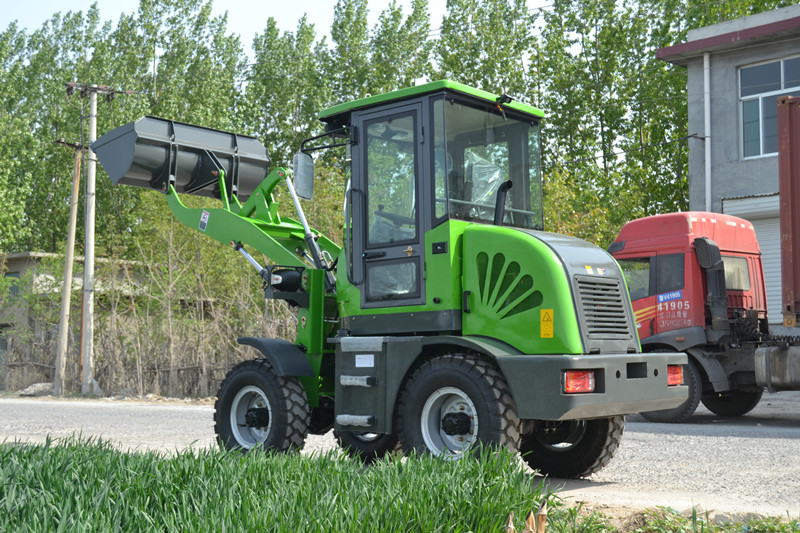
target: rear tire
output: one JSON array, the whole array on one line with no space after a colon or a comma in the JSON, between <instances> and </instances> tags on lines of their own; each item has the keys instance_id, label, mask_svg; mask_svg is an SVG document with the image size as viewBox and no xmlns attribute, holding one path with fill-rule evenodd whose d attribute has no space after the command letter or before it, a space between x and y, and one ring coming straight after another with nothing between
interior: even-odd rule
<instances>
[{"instance_id":1,"label":"rear tire","mask_svg":"<svg viewBox=\"0 0 800 533\"><path fill-rule=\"evenodd\" d=\"M711 411L721 417L735 417L743 415L754 409L761 399L763 391L754 392L740 391L729 391L727 392L707 396L702 399L703 405Z\"/></svg>"},{"instance_id":2,"label":"rear tire","mask_svg":"<svg viewBox=\"0 0 800 533\"><path fill-rule=\"evenodd\" d=\"M524 460L532 469L537 470L543 475L565 478L578 478L587 476L598 471L608 464L618 448L624 429L624 416L615 416L607 418L588 420L556 421L535 421L532 432L523 435L520 449Z\"/></svg>"},{"instance_id":3,"label":"rear tire","mask_svg":"<svg viewBox=\"0 0 800 533\"><path fill-rule=\"evenodd\" d=\"M220 445L230 450L248 451L257 448L282 452L301 448L308 433L310 411L305 391L297 378L289 376L278 376L266 360L252 360L240 363L231 370L221 384L215 404L215 429Z\"/></svg>"},{"instance_id":4,"label":"rear tire","mask_svg":"<svg viewBox=\"0 0 800 533\"><path fill-rule=\"evenodd\" d=\"M688 396L686 401L677 407L669 409L645 412L640 413L645 419L651 422L666 423L677 423L682 422L691 416L696 410L701 400L703 386L702 377L695 363L689 358L688 364L683 366L684 378L684 382L688 388Z\"/></svg>"},{"instance_id":5,"label":"rear tire","mask_svg":"<svg viewBox=\"0 0 800 533\"><path fill-rule=\"evenodd\" d=\"M387 455L400 451L400 446L397 434L362 433L347 431L334 430L334 435L341 448L351 457L361 460L366 464L371 464Z\"/></svg>"},{"instance_id":6,"label":"rear tire","mask_svg":"<svg viewBox=\"0 0 800 533\"><path fill-rule=\"evenodd\" d=\"M398 422L397 426L404 451L428 454L448 458L460 458L478 445L506 449L515 454L519 444L519 422L507 384L498 370L487 362L473 355L457 354L439 357L424 363L412 376L402 391L398 407Z\"/></svg>"}]
</instances>

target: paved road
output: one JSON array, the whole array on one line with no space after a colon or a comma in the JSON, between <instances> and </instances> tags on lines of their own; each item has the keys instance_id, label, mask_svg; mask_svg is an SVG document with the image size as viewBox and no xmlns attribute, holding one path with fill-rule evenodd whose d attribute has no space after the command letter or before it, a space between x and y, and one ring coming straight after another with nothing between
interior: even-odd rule
<instances>
[{"instance_id":1,"label":"paved road","mask_svg":"<svg viewBox=\"0 0 800 533\"><path fill-rule=\"evenodd\" d=\"M701 407L687 424L650 424L637 415L629 417L620 449L610 465L587 480L573 481L553 479L549 483L566 499L601 506L640 508L662 505L684 510L696 505L705 510L726 513L759 513L800 518L800 392L786 392L766 396L752 414L733 420L721 419ZM59 438L77 434L108 439L124 449L173 451L193 447L206 447L214 444L212 415L214 407L204 405L98 400L21 399L0 397L0 441L43 442L48 436ZM310 436L305 448L320 451L335 446L331 434L324 436Z\"/></svg>"}]
</instances>

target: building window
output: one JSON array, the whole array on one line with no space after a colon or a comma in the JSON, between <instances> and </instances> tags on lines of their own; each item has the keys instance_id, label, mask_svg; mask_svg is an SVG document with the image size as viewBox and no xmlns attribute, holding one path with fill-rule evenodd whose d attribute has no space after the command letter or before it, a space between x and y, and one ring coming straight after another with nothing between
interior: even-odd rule
<instances>
[{"instance_id":1,"label":"building window","mask_svg":"<svg viewBox=\"0 0 800 533\"><path fill-rule=\"evenodd\" d=\"M742 124L742 153L745 158L777 153L778 149L777 114L777 97L788 95L795 96L800 95L800 57L796 57L749 67L740 68L740 93Z\"/></svg>"},{"instance_id":2,"label":"building window","mask_svg":"<svg viewBox=\"0 0 800 533\"><path fill-rule=\"evenodd\" d=\"M4 277L12 280L8 288L9 291L8 296L13 299L19 295L19 286L20 272L7 272Z\"/></svg>"}]
</instances>

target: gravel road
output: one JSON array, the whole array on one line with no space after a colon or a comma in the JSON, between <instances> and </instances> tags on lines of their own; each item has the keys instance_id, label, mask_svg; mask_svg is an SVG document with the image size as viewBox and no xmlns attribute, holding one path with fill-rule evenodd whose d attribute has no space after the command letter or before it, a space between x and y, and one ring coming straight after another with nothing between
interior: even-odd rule
<instances>
[{"instance_id":1,"label":"gravel road","mask_svg":"<svg viewBox=\"0 0 800 533\"><path fill-rule=\"evenodd\" d=\"M728 420L717 417L701 406L687 424L652 424L637 415L629 417L620 449L608 467L586 480L548 480L552 487L567 501L585 502L588 508L639 509L661 505L683 511L695 506L707 512L730 514L758 513L767 515L800 518L800 391L766 395L754 412L738 419ZM174 402L147 402L108 400L57 400L50 398L30 399L3 397L0 401L0 441L42 442L48 437L59 438L77 434L108 439L123 449L172 451L214 445L212 406ZM305 450L324 450L336 447L332 435L309 436Z\"/></svg>"}]
</instances>

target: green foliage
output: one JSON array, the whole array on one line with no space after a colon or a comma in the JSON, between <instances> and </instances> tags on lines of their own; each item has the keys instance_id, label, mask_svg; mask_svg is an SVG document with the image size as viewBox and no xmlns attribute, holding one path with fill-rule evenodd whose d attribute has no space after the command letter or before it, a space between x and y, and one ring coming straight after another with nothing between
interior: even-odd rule
<instances>
[{"instance_id":1,"label":"green foliage","mask_svg":"<svg viewBox=\"0 0 800 533\"><path fill-rule=\"evenodd\" d=\"M370 74L370 93L377 94L406 87L413 85L415 80L428 76L431 70L430 57L432 42L427 39L430 27L427 8L427 0L412 0L412 11L407 18L403 18L402 8L398 6L396 0L392 0L388 7L380 15L379 22L374 30L370 45L371 61L372 68Z\"/></svg>"},{"instance_id":2,"label":"green foliage","mask_svg":"<svg viewBox=\"0 0 800 533\"><path fill-rule=\"evenodd\" d=\"M24 531L309 531L341 532L452 531L501 531L509 512L514 509L520 529L526 513L542 499L553 499L522 468L517 458L508 455L484 453L480 460L442 461L428 456L386 460L368 468L342 454L330 453L321 456L279 455L252 453L248 455L215 450L186 451L164 457L155 453L120 453L102 441L68 440L60 444L28 445L0 444L0 520ZM551 520L558 521L558 513L551 513Z\"/></svg>"},{"instance_id":3,"label":"green foliage","mask_svg":"<svg viewBox=\"0 0 800 533\"><path fill-rule=\"evenodd\" d=\"M749 532L774 533L793 533L800 532L800 519L783 519L779 517L765 517L753 516L742 519L725 521L709 519L708 514L699 513L695 510L688 514L684 513L679 513L673 509L664 506L645 510L639 518L636 527L631 529L636 533L736 533Z\"/></svg>"},{"instance_id":4,"label":"green foliage","mask_svg":"<svg viewBox=\"0 0 800 533\"><path fill-rule=\"evenodd\" d=\"M505 453L482 452L479 460L443 461L429 456L391 457L365 468L361 463L336 452L310 456L251 453L247 455L215 449L186 450L167 455L151 452L121 453L104 441L74 438L34 445L0 443L0 520L20 531L306 531L310 532L483 531L503 531L509 512L514 511L516 529L521 532L526 514L544 500L548 502L547 530L556 533L591 533L616 530L605 515L586 512L581 506L567 507L523 469L518 459ZM647 509L625 528L640 533L658 532L699 533L758 531L768 533L799 533L799 521L770 517L718 523L696 513L686 516L665 508Z\"/></svg>"},{"instance_id":5,"label":"green foliage","mask_svg":"<svg viewBox=\"0 0 800 533\"><path fill-rule=\"evenodd\" d=\"M529 66L535 59L534 16L529 14L525 0L447 0L448 13L442 22L440 38L434 44L436 64L434 78L448 78L489 91L504 93L527 100L526 93L531 83Z\"/></svg>"}]
</instances>

